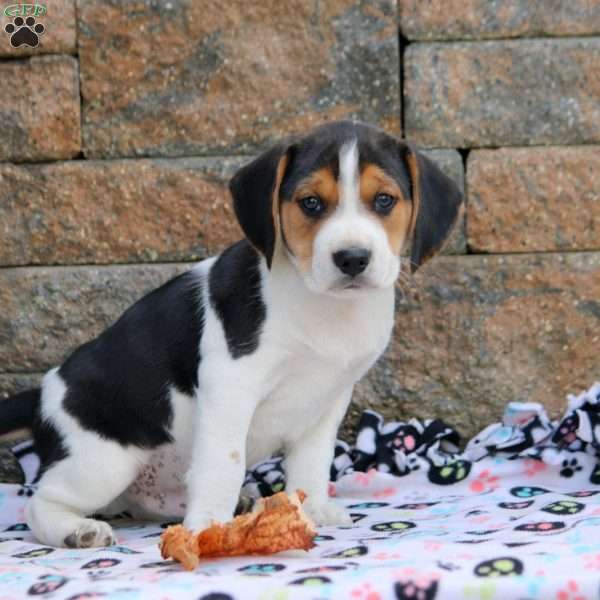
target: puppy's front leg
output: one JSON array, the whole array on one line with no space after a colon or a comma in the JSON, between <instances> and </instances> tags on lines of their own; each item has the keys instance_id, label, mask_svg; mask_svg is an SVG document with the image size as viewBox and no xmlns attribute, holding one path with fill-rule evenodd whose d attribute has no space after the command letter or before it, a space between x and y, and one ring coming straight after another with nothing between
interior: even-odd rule
<instances>
[{"instance_id":1,"label":"puppy's front leg","mask_svg":"<svg viewBox=\"0 0 600 600\"><path fill-rule=\"evenodd\" d=\"M345 509L328 497L328 489L330 474L330 469L334 454L336 435L351 398L352 386L337 397L328 411L313 429L307 432L288 449L284 465L287 477L286 490L290 493L298 489L302 490L308 495L304 507L316 524L321 526L332 525L351 525L352 521Z\"/></svg>"},{"instance_id":2,"label":"puppy's front leg","mask_svg":"<svg viewBox=\"0 0 600 600\"><path fill-rule=\"evenodd\" d=\"M257 404L253 394L231 389L231 382L220 382L219 386L210 390L204 389L198 399L194 432L193 451L191 465L187 475L188 503L184 525L193 532L207 528L213 521L226 522L232 518L238 500L246 469L246 441L251 420Z\"/></svg>"}]
</instances>

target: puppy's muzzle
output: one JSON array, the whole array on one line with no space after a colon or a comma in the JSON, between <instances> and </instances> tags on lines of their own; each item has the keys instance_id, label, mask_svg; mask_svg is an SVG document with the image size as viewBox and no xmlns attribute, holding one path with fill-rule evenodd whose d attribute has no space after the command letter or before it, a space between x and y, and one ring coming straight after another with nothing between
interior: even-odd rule
<instances>
[{"instance_id":1,"label":"puppy's muzzle","mask_svg":"<svg viewBox=\"0 0 600 600\"><path fill-rule=\"evenodd\" d=\"M371 254L370 250L363 248L355 247L352 247L335 252L332 256L333 261L336 266L342 273L351 277L355 277L364 271L368 265L370 260Z\"/></svg>"}]
</instances>

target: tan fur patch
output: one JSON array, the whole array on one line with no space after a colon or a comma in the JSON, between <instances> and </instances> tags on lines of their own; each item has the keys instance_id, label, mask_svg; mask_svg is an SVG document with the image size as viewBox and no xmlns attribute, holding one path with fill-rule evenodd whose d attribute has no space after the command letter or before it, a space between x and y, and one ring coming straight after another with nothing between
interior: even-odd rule
<instances>
[{"instance_id":1,"label":"tan fur patch","mask_svg":"<svg viewBox=\"0 0 600 600\"><path fill-rule=\"evenodd\" d=\"M380 220L386 232L390 247L395 254L399 255L411 231L413 216L412 202L404 197L400 189L393 179L377 166L369 163L362 171L360 178L360 196L367 209ZM373 211L373 201L377 193L384 193L392 196L398 200L389 215L379 215Z\"/></svg>"},{"instance_id":2,"label":"tan fur patch","mask_svg":"<svg viewBox=\"0 0 600 600\"><path fill-rule=\"evenodd\" d=\"M281 226L286 243L298 262L301 269L306 272L311 269L314 240L325 220L334 212L339 200L337 182L331 169L327 167L315 172L299 184L292 199L281 202L280 213ZM310 218L304 213L299 204L300 199L316 194L326 205L326 213L318 219Z\"/></svg>"}]
</instances>

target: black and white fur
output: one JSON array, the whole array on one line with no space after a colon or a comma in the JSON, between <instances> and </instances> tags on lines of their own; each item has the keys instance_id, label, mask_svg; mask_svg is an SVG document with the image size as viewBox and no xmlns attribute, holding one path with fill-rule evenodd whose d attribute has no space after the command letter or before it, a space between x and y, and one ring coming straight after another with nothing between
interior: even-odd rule
<instances>
[{"instance_id":1,"label":"black and white fur","mask_svg":"<svg viewBox=\"0 0 600 600\"><path fill-rule=\"evenodd\" d=\"M394 313L394 284L403 259L391 251L379 221L361 208L357 181L364 160L384 168L415 205L412 258L415 267L436 250L446 238L459 209L460 194L452 182L406 144L367 125L338 121L269 151L240 170L230 184L237 216L246 238L140 299L100 336L76 349L62 365L47 372L40 387L0 404L0 432L32 422L43 469L38 489L27 505L27 521L36 537L46 545L80 547L103 546L115 542L110 525L89 516L118 506L147 517L159 517L161 512L134 505L129 492L141 471L161 453L176 456L187 485L184 525L199 531L214 521L231 520L246 468L283 448L288 489L307 492L306 510L319 525L351 524L345 509L328 498L328 478L337 430L350 401L353 387L380 356L390 339ZM294 182L326 163L336 165L340 194L339 206L315 238L310 272L301 272L280 231L276 215L277 205L293 194ZM342 248L368 247L371 259L358 285L344 285L350 278L335 266L331 255ZM421 164L417 175L406 166L410 153ZM171 473L157 473L156 480L168 487Z\"/></svg>"}]
</instances>

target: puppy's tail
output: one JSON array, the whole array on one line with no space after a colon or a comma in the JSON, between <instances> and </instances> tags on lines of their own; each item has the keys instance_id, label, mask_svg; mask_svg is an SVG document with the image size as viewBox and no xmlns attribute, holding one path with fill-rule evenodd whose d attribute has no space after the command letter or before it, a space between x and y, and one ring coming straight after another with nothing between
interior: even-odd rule
<instances>
[{"instance_id":1,"label":"puppy's tail","mask_svg":"<svg viewBox=\"0 0 600 600\"><path fill-rule=\"evenodd\" d=\"M22 428L31 428L39 408L41 393L41 388L34 388L14 395L5 400L0 400L0 435Z\"/></svg>"}]
</instances>

